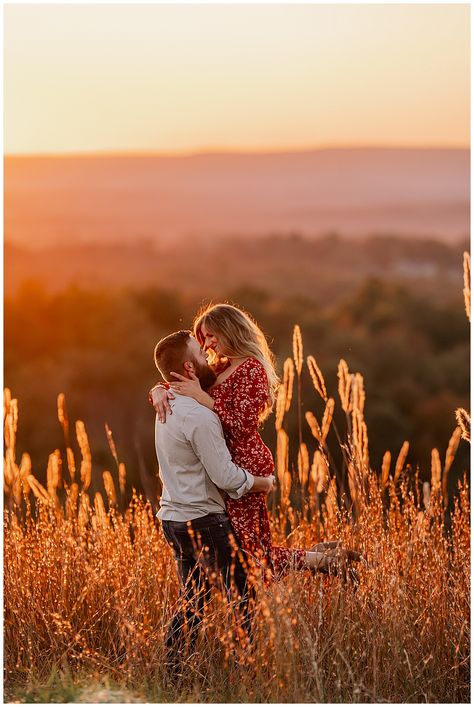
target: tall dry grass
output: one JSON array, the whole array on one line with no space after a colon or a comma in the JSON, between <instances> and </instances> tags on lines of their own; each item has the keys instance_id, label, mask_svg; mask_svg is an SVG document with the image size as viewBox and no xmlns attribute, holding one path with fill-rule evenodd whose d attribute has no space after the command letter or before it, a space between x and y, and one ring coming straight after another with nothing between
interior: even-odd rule
<instances>
[{"instance_id":1,"label":"tall dry grass","mask_svg":"<svg viewBox=\"0 0 474 707\"><path fill-rule=\"evenodd\" d=\"M298 413L300 425L309 424L314 444L290 440L284 426L293 400L299 407L304 343L298 328L294 338L295 362L288 358L276 410L278 490L271 500L274 542L307 548L319 541L336 539L363 552L368 564L360 569L361 581L358 591L336 579L297 571L269 587L260 586L254 611L255 631L252 647L246 648L233 639L232 615L224 598L216 594L209 605L196 651L185 659L181 678L172 683L163 666L165 626L180 601L173 560L148 501L136 493L125 507L125 466L119 461L111 430L106 432L115 466L103 472L103 492L91 497L92 458L84 423L75 422L76 441L71 438L64 396L58 398L58 418L64 432L64 450L54 450L49 458L46 488L33 476L29 455L16 456L18 402L5 390L5 469L4 568L6 699L90 701L122 701L319 702L469 702L470 509L467 480L460 483L454 500L447 497L447 479L462 433L457 427L446 450L433 450L430 482L423 483L406 463L409 446L406 441L394 461L388 451L379 470L370 465L363 378L341 361L338 372L338 396L328 397L326 381L313 355L306 358L310 378L325 407L320 420L313 412ZM343 465L336 467L327 437L334 429L342 449ZM345 430L335 429L334 415L336 404L344 411ZM298 462L294 469L289 463L291 445L295 443ZM297 395L293 396L296 370Z\"/></svg>"}]
</instances>

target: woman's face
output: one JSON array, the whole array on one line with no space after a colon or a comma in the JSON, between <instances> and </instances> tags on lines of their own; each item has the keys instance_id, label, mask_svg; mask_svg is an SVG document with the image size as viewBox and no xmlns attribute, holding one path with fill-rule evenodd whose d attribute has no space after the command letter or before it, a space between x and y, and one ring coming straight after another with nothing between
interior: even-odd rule
<instances>
[{"instance_id":1,"label":"woman's face","mask_svg":"<svg viewBox=\"0 0 474 707\"><path fill-rule=\"evenodd\" d=\"M204 323L201 327L201 334L204 340L203 347L205 351L211 350L215 352L215 354L219 356L223 355L223 352L220 343L218 334L216 334L209 328Z\"/></svg>"}]
</instances>

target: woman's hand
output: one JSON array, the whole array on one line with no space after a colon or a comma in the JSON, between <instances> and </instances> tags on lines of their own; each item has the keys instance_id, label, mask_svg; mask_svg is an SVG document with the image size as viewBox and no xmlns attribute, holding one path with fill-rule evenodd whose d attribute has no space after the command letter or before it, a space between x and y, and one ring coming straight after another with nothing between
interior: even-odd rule
<instances>
[{"instance_id":1,"label":"woman's hand","mask_svg":"<svg viewBox=\"0 0 474 707\"><path fill-rule=\"evenodd\" d=\"M181 394L192 398L198 400L203 392L200 382L196 375L192 373L189 373L189 378L177 373L170 372L170 376L176 377L177 381L170 382L170 387L177 392Z\"/></svg>"},{"instance_id":2,"label":"woman's hand","mask_svg":"<svg viewBox=\"0 0 474 707\"><path fill-rule=\"evenodd\" d=\"M213 410L214 404L213 398L204 391L203 391L198 377L193 373L189 372L189 377L186 377L180 374L174 372L170 372L170 376L177 378L176 382L172 382L170 385L172 389L182 395L184 395L192 398L201 404Z\"/></svg>"},{"instance_id":3,"label":"woman's hand","mask_svg":"<svg viewBox=\"0 0 474 707\"><path fill-rule=\"evenodd\" d=\"M167 414L171 415L172 411L168 401L176 398L174 395L160 384L158 384L151 389L148 397L150 402L154 407L160 422L165 423Z\"/></svg>"}]
</instances>

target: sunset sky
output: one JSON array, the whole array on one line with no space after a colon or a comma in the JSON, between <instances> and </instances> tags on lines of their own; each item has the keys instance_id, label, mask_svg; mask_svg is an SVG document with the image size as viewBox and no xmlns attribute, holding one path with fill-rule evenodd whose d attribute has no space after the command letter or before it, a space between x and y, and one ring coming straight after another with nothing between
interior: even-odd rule
<instances>
[{"instance_id":1,"label":"sunset sky","mask_svg":"<svg viewBox=\"0 0 474 707\"><path fill-rule=\"evenodd\" d=\"M467 146L469 142L469 12L469 5L60 5L4 5L5 59L5 151L9 154L114 151L173 152L215 149L264 150L335 146Z\"/></svg>"}]
</instances>

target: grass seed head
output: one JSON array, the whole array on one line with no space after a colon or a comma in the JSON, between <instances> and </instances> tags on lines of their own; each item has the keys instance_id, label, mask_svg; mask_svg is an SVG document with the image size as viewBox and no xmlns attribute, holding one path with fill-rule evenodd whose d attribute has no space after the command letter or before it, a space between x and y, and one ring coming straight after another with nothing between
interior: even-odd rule
<instances>
[{"instance_id":1,"label":"grass seed head","mask_svg":"<svg viewBox=\"0 0 474 707\"><path fill-rule=\"evenodd\" d=\"M91 455L89 443L88 438L85 427L84 422L79 419L76 423L76 435L77 439L83 459L86 460L91 461Z\"/></svg>"},{"instance_id":2,"label":"grass seed head","mask_svg":"<svg viewBox=\"0 0 474 707\"><path fill-rule=\"evenodd\" d=\"M310 428L313 435L318 442L322 440L322 434L321 429L317 420L315 416L312 412L309 411L305 413L305 418Z\"/></svg>"},{"instance_id":3,"label":"grass seed head","mask_svg":"<svg viewBox=\"0 0 474 707\"><path fill-rule=\"evenodd\" d=\"M386 451L384 455L382 463L381 480L382 488L387 484L389 476L391 461L391 455L390 451Z\"/></svg>"},{"instance_id":4,"label":"grass seed head","mask_svg":"<svg viewBox=\"0 0 474 707\"><path fill-rule=\"evenodd\" d=\"M438 449L434 448L431 453L431 483L432 493L435 493L439 490L441 482L441 462L439 453Z\"/></svg>"},{"instance_id":5,"label":"grass seed head","mask_svg":"<svg viewBox=\"0 0 474 707\"><path fill-rule=\"evenodd\" d=\"M298 324L294 325L293 338L293 356L297 373L299 377L302 371L303 363L303 343L302 339L301 330Z\"/></svg>"},{"instance_id":6,"label":"grass seed head","mask_svg":"<svg viewBox=\"0 0 474 707\"><path fill-rule=\"evenodd\" d=\"M365 397L364 381L363 377L360 373L356 373L352 378L351 393L352 408L359 410L362 414L364 410L365 401Z\"/></svg>"},{"instance_id":7,"label":"grass seed head","mask_svg":"<svg viewBox=\"0 0 474 707\"><path fill-rule=\"evenodd\" d=\"M119 486L120 492L122 495L122 497L125 493L126 487L126 467L124 463L120 463L119 466Z\"/></svg>"},{"instance_id":8,"label":"grass seed head","mask_svg":"<svg viewBox=\"0 0 474 707\"><path fill-rule=\"evenodd\" d=\"M470 255L468 252L464 252L463 257L464 284L463 293L464 297L465 309L467 317L471 322L471 305L470 266Z\"/></svg>"},{"instance_id":9,"label":"grass seed head","mask_svg":"<svg viewBox=\"0 0 474 707\"><path fill-rule=\"evenodd\" d=\"M308 479L310 466L308 449L306 444L302 443L299 448L298 453L298 472L300 484L302 489L306 486Z\"/></svg>"},{"instance_id":10,"label":"grass seed head","mask_svg":"<svg viewBox=\"0 0 474 707\"><path fill-rule=\"evenodd\" d=\"M11 396L11 391L9 388L5 388L4 391L4 418L8 413L10 408Z\"/></svg>"},{"instance_id":11,"label":"grass seed head","mask_svg":"<svg viewBox=\"0 0 474 707\"><path fill-rule=\"evenodd\" d=\"M335 478L332 478L329 483L328 491L325 500L325 506L329 519L335 519L339 509L337 497L337 487Z\"/></svg>"},{"instance_id":12,"label":"grass seed head","mask_svg":"<svg viewBox=\"0 0 474 707\"><path fill-rule=\"evenodd\" d=\"M455 457L461 439L462 433L461 427L457 426L454 430L449 441L446 453L444 469L444 473L447 473L451 467Z\"/></svg>"},{"instance_id":13,"label":"grass seed head","mask_svg":"<svg viewBox=\"0 0 474 707\"><path fill-rule=\"evenodd\" d=\"M327 489L329 469L328 461L324 454L318 450L314 453L312 469L311 473L314 474L314 479L316 483L316 489L317 493L321 493Z\"/></svg>"},{"instance_id":14,"label":"grass seed head","mask_svg":"<svg viewBox=\"0 0 474 707\"><path fill-rule=\"evenodd\" d=\"M405 464L409 449L409 441L404 441L397 459L395 467L394 479L395 483L398 479L405 465Z\"/></svg>"},{"instance_id":15,"label":"grass seed head","mask_svg":"<svg viewBox=\"0 0 474 707\"><path fill-rule=\"evenodd\" d=\"M423 503L425 508L428 513L430 509L431 491L430 482L424 482L423 485Z\"/></svg>"},{"instance_id":16,"label":"grass seed head","mask_svg":"<svg viewBox=\"0 0 474 707\"><path fill-rule=\"evenodd\" d=\"M108 442L112 455L117 465L118 468L119 466L119 461L115 443L113 436L112 431L108 425L109 424L105 423L105 429Z\"/></svg>"},{"instance_id":17,"label":"grass seed head","mask_svg":"<svg viewBox=\"0 0 474 707\"><path fill-rule=\"evenodd\" d=\"M68 418L65 401L65 395L62 393L60 393L57 398L57 403L58 419L63 429L66 440L68 439L69 431L69 423Z\"/></svg>"},{"instance_id":18,"label":"grass seed head","mask_svg":"<svg viewBox=\"0 0 474 707\"><path fill-rule=\"evenodd\" d=\"M292 359L288 357L284 363L283 384L285 395L285 403L284 408L285 412L288 412L290 408L292 400L294 383L294 364Z\"/></svg>"},{"instance_id":19,"label":"grass seed head","mask_svg":"<svg viewBox=\"0 0 474 707\"><path fill-rule=\"evenodd\" d=\"M71 481L74 482L75 478L76 467L75 464L75 459L73 451L70 447L67 447L66 452L67 461L68 469Z\"/></svg>"},{"instance_id":20,"label":"grass seed head","mask_svg":"<svg viewBox=\"0 0 474 707\"><path fill-rule=\"evenodd\" d=\"M43 504L48 505L52 500L45 488L42 485L31 473L30 475L25 478L36 498Z\"/></svg>"},{"instance_id":21,"label":"grass seed head","mask_svg":"<svg viewBox=\"0 0 474 707\"><path fill-rule=\"evenodd\" d=\"M327 401L328 397L325 384L324 378L320 369L314 357L311 355L306 358L308 368L314 388L317 391L324 401Z\"/></svg>"},{"instance_id":22,"label":"grass seed head","mask_svg":"<svg viewBox=\"0 0 474 707\"><path fill-rule=\"evenodd\" d=\"M109 471L105 470L102 475L103 477L103 481L109 504L109 506L117 506L117 497L116 493L115 486L112 475Z\"/></svg>"},{"instance_id":23,"label":"grass seed head","mask_svg":"<svg viewBox=\"0 0 474 707\"><path fill-rule=\"evenodd\" d=\"M285 388L283 384L280 384L276 400L275 409L275 429L278 431L282 426L284 416L285 412L286 394Z\"/></svg>"},{"instance_id":24,"label":"grass seed head","mask_svg":"<svg viewBox=\"0 0 474 707\"><path fill-rule=\"evenodd\" d=\"M345 360L341 359L338 366L338 390L343 410L347 413L349 413L351 409L351 402L350 397L352 380L352 376L349 372L348 366Z\"/></svg>"},{"instance_id":25,"label":"grass seed head","mask_svg":"<svg viewBox=\"0 0 474 707\"><path fill-rule=\"evenodd\" d=\"M285 485L284 484L285 473L287 472L288 468L289 440L287 433L283 429L279 429L277 435L277 461L276 465L278 478L281 486Z\"/></svg>"},{"instance_id":26,"label":"grass seed head","mask_svg":"<svg viewBox=\"0 0 474 707\"><path fill-rule=\"evenodd\" d=\"M470 426L471 422L469 413L463 408L458 408L455 412L456 419L458 424L461 429L462 433L462 438L470 443Z\"/></svg>"},{"instance_id":27,"label":"grass seed head","mask_svg":"<svg viewBox=\"0 0 474 707\"><path fill-rule=\"evenodd\" d=\"M322 442L325 442L329 432L332 423L335 404L334 398L329 398L326 404L325 410L323 416L321 427L321 436Z\"/></svg>"},{"instance_id":28,"label":"grass seed head","mask_svg":"<svg viewBox=\"0 0 474 707\"><path fill-rule=\"evenodd\" d=\"M94 499L94 505L95 517L97 521L97 526L104 529L109 526L108 517L105 507L103 498L101 493L96 492Z\"/></svg>"}]
</instances>

